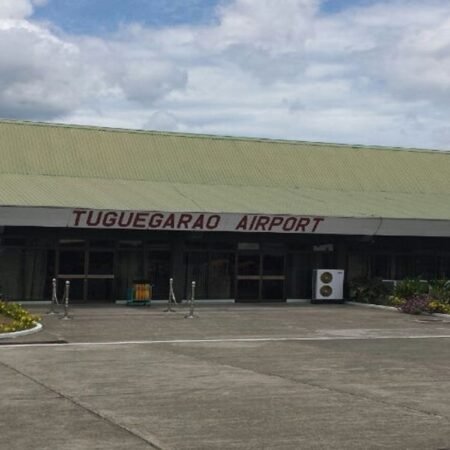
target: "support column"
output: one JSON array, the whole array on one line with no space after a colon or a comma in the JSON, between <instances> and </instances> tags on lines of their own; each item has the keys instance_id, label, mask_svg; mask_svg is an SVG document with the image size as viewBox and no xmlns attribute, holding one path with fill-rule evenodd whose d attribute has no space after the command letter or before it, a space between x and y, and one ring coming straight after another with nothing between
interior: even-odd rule
<instances>
[{"instance_id":1,"label":"support column","mask_svg":"<svg viewBox=\"0 0 450 450\"><path fill-rule=\"evenodd\" d=\"M178 302L185 298L186 269L185 265L184 254L184 240L183 235L177 233L177 235L172 238L172 257L171 262L172 276L174 280L174 291L176 298Z\"/></svg>"},{"instance_id":2,"label":"support column","mask_svg":"<svg viewBox=\"0 0 450 450\"><path fill-rule=\"evenodd\" d=\"M337 252L336 259L337 269L347 270L347 249L346 244L342 239L338 238L338 240L336 243L336 254Z\"/></svg>"},{"instance_id":3,"label":"support column","mask_svg":"<svg viewBox=\"0 0 450 450\"><path fill-rule=\"evenodd\" d=\"M341 269L345 271L344 280L344 299L348 298L349 294L348 272L347 261L348 263L347 252L347 248L346 243L343 238L338 238L336 245L336 253L337 251L336 259L337 269Z\"/></svg>"}]
</instances>

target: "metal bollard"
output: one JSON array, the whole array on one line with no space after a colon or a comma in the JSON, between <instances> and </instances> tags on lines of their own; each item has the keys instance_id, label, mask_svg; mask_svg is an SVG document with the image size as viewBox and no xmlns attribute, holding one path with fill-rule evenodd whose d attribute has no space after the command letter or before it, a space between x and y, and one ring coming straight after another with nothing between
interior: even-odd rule
<instances>
[{"instance_id":1,"label":"metal bollard","mask_svg":"<svg viewBox=\"0 0 450 450\"><path fill-rule=\"evenodd\" d=\"M50 309L47 313L49 315L53 315L57 314L56 310L55 309L55 305L60 304L58 303L57 294L57 282L56 278L53 278L52 281L52 293Z\"/></svg>"},{"instance_id":2,"label":"metal bollard","mask_svg":"<svg viewBox=\"0 0 450 450\"><path fill-rule=\"evenodd\" d=\"M67 280L65 283L64 300L64 315L62 318L62 320L69 320L73 318L69 316L69 297L70 285L70 281Z\"/></svg>"},{"instance_id":3,"label":"metal bollard","mask_svg":"<svg viewBox=\"0 0 450 450\"><path fill-rule=\"evenodd\" d=\"M177 302L175 294L173 287L173 278L169 279L171 280L170 284L171 296L172 303L175 305L177 305Z\"/></svg>"},{"instance_id":4,"label":"metal bollard","mask_svg":"<svg viewBox=\"0 0 450 450\"><path fill-rule=\"evenodd\" d=\"M192 283L191 290L190 309L189 314L186 315L185 318L189 318L190 319L195 318L194 310L195 308L195 290L196 284L194 280Z\"/></svg>"},{"instance_id":5,"label":"metal bollard","mask_svg":"<svg viewBox=\"0 0 450 450\"><path fill-rule=\"evenodd\" d=\"M176 305L176 300L173 289L173 278L170 278L169 283L169 295L167 308L163 311L166 312L177 312L173 309L172 304L175 303Z\"/></svg>"}]
</instances>

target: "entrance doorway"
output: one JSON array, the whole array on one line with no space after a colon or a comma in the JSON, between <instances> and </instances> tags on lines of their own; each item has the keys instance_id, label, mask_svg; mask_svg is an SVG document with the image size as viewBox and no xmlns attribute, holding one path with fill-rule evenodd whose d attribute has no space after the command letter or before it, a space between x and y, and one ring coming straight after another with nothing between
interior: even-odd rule
<instances>
[{"instance_id":1,"label":"entrance doorway","mask_svg":"<svg viewBox=\"0 0 450 450\"><path fill-rule=\"evenodd\" d=\"M263 253L257 253L238 253L237 257L236 296L236 301L241 302L256 302L267 301L265 302L285 301L285 254Z\"/></svg>"},{"instance_id":2,"label":"entrance doorway","mask_svg":"<svg viewBox=\"0 0 450 450\"><path fill-rule=\"evenodd\" d=\"M152 286L152 300L158 300L167 299L169 294L169 281L172 270L171 253L165 244L158 245L146 244L142 241L119 241L119 249L117 253L116 276L116 295L117 299L132 299L134 284L138 281L144 281Z\"/></svg>"},{"instance_id":3,"label":"entrance doorway","mask_svg":"<svg viewBox=\"0 0 450 450\"><path fill-rule=\"evenodd\" d=\"M217 250L210 251L195 251L187 252L185 256L186 272L185 298L190 298L192 281L196 282L195 294L197 299L212 299L216 300L223 299L233 299L233 281L235 253Z\"/></svg>"},{"instance_id":4,"label":"entrance doorway","mask_svg":"<svg viewBox=\"0 0 450 450\"><path fill-rule=\"evenodd\" d=\"M64 281L70 281L70 300L78 302L92 301L96 302L103 301L112 301L114 297L114 251L111 249L97 249L93 248L89 249L86 242L82 240L66 240L60 242L60 247L57 253L57 265L58 297L62 298L64 287Z\"/></svg>"}]
</instances>

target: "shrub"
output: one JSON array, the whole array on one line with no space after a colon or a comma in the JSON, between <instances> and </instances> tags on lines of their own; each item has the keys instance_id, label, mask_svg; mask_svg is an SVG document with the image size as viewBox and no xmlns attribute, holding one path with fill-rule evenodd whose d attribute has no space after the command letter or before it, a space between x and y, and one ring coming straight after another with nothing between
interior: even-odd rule
<instances>
[{"instance_id":1,"label":"shrub","mask_svg":"<svg viewBox=\"0 0 450 450\"><path fill-rule=\"evenodd\" d=\"M390 296L389 299L389 306L394 306L392 307L400 308L406 301L406 299L401 298L394 296Z\"/></svg>"},{"instance_id":2,"label":"shrub","mask_svg":"<svg viewBox=\"0 0 450 450\"><path fill-rule=\"evenodd\" d=\"M406 278L406 279L399 281L396 285L393 292L394 296L399 298L408 299L411 297L429 293L428 292L429 288L427 282L422 281L418 278Z\"/></svg>"},{"instance_id":3,"label":"shrub","mask_svg":"<svg viewBox=\"0 0 450 450\"><path fill-rule=\"evenodd\" d=\"M381 278L356 278L350 282L350 298L355 301L364 303L383 304L388 304L388 289L386 285L382 283Z\"/></svg>"},{"instance_id":4,"label":"shrub","mask_svg":"<svg viewBox=\"0 0 450 450\"><path fill-rule=\"evenodd\" d=\"M27 311L21 306L17 304L11 303L6 303L0 300L0 314L12 320L8 323L4 324L0 324L0 333L5 332L11 332L23 330L31 328L36 325L36 323L41 319L37 316L31 314Z\"/></svg>"},{"instance_id":5,"label":"shrub","mask_svg":"<svg viewBox=\"0 0 450 450\"><path fill-rule=\"evenodd\" d=\"M433 280L429 282L429 291L431 296L435 299L441 302L445 303L450 304L450 280L446 279L441 279L439 280Z\"/></svg>"},{"instance_id":6,"label":"shrub","mask_svg":"<svg viewBox=\"0 0 450 450\"><path fill-rule=\"evenodd\" d=\"M430 300L427 306L427 312L432 313L450 314L450 304L445 303L441 301L433 299L430 299Z\"/></svg>"}]
</instances>

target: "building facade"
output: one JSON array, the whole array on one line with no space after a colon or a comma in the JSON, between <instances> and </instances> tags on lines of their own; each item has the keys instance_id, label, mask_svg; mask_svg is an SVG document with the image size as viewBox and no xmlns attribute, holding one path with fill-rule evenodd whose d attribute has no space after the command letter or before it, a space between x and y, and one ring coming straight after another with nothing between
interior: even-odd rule
<instances>
[{"instance_id":1,"label":"building facade","mask_svg":"<svg viewBox=\"0 0 450 450\"><path fill-rule=\"evenodd\" d=\"M51 278L71 281L71 299L83 302L114 301L128 298L135 280L146 280L152 284L154 299L167 299L169 278L173 277L178 298L186 297L191 281L196 281L198 299L233 299L240 302L285 301L289 298L311 298L313 269L345 269L346 281L363 276L394 280L414 276L426 279L450 277L450 153L444 152L191 135L5 121L0 121L0 284L3 295L16 300L50 299Z\"/></svg>"}]
</instances>

